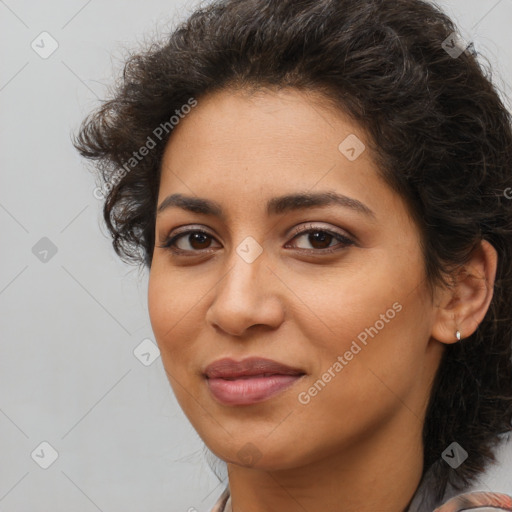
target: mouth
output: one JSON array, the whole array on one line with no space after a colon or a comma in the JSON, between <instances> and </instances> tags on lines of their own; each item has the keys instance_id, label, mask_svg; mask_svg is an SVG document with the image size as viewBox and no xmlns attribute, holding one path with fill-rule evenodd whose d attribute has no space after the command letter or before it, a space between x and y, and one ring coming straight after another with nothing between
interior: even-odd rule
<instances>
[{"instance_id":1,"label":"mouth","mask_svg":"<svg viewBox=\"0 0 512 512\"><path fill-rule=\"evenodd\" d=\"M204 375L209 389L215 399L225 405L249 405L267 400L288 388L300 379L306 374L303 370L285 365L272 360L252 357L239 362L227 358L216 361L205 368Z\"/></svg>"}]
</instances>

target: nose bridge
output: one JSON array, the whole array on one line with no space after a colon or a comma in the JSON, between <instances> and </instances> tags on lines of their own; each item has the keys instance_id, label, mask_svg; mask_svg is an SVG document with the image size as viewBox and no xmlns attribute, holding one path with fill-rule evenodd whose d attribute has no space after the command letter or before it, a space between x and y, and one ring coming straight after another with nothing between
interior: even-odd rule
<instances>
[{"instance_id":1,"label":"nose bridge","mask_svg":"<svg viewBox=\"0 0 512 512\"><path fill-rule=\"evenodd\" d=\"M207 314L207 319L227 332L238 335L251 326L257 324L265 324L274 327L282 320L282 309L275 297L269 297L270 284L268 279L273 279L272 272L267 268L268 260L262 246L252 237L248 236L232 249L227 262L227 272L216 287L216 292Z\"/></svg>"},{"instance_id":2,"label":"nose bridge","mask_svg":"<svg viewBox=\"0 0 512 512\"><path fill-rule=\"evenodd\" d=\"M235 299L240 295L244 303L248 304L256 299L257 291L260 285L263 284L264 279L262 275L267 271L266 265L268 261L265 255L263 247L256 239L251 236L247 236L237 245L233 249L228 262L228 272L224 279L224 284L220 287Z\"/></svg>"}]
</instances>

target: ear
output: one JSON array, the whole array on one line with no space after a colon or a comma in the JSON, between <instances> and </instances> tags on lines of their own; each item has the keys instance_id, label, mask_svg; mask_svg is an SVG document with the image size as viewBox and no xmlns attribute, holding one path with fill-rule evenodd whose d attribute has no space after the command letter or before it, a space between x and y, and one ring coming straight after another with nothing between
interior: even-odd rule
<instances>
[{"instance_id":1,"label":"ear","mask_svg":"<svg viewBox=\"0 0 512 512\"><path fill-rule=\"evenodd\" d=\"M462 339L469 337L474 333L486 314L492 299L498 259L496 250L488 241L482 240L478 247L473 252L471 258L453 277L453 286L436 289L436 294L434 303L435 313L431 336L442 343L449 344L457 342L456 331L460 331Z\"/></svg>"}]
</instances>

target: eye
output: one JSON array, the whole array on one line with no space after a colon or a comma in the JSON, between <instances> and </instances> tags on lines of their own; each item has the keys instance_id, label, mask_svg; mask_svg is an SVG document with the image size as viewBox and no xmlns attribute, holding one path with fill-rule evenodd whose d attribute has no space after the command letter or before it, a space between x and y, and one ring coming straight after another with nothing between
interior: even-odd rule
<instances>
[{"instance_id":1,"label":"eye","mask_svg":"<svg viewBox=\"0 0 512 512\"><path fill-rule=\"evenodd\" d=\"M322 228L324 227L308 225L301 228L297 232L291 241L304 237L313 248L298 248L311 253L331 253L346 248L347 246L354 245L354 241L342 234ZM177 255L191 255L190 253L198 253L212 249L211 242L215 238L205 231L196 229L188 229L169 237L158 247L166 249ZM337 241L339 248L330 244Z\"/></svg>"},{"instance_id":2,"label":"eye","mask_svg":"<svg viewBox=\"0 0 512 512\"><path fill-rule=\"evenodd\" d=\"M310 225L300 229L298 233L291 241L302 238L304 238L314 249L305 248L301 248L308 252L321 253L331 253L355 244L352 240L343 234L328 230L320 226L314 226ZM336 247L336 244L331 246L331 242L336 242L336 241L340 242L337 245L342 247Z\"/></svg>"},{"instance_id":3,"label":"eye","mask_svg":"<svg viewBox=\"0 0 512 512\"><path fill-rule=\"evenodd\" d=\"M213 237L205 231L199 230L186 230L166 239L163 244L158 247L167 249L175 253L198 252L210 248L210 244ZM181 248L176 242L180 242L182 238L183 240Z\"/></svg>"}]
</instances>

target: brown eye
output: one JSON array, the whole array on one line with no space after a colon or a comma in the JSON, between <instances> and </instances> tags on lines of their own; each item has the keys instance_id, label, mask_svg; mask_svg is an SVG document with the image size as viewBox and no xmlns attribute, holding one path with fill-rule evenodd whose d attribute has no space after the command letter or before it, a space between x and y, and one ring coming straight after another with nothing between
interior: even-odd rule
<instances>
[{"instance_id":1,"label":"brown eye","mask_svg":"<svg viewBox=\"0 0 512 512\"><path fill-rule=\"evenodd\" d=\"M304 238L311 247L299 247L297 248L312 252L325 253L330 253L354 244L354 242L347 237L339 233L335 233L327 230L313 227L302 231L292 239L295 240ZM330 244L337 241L340 247L336 247L336 244L332 245Z\"/></svg>"},{"instance_id":2,"label":"brown eye","mask_svg":"<svg viewBox=\"0 0 512 512\"><path fill-rule=\"evenodd\" d=\"M325 232L319 231L314 232L310 232L308 235L308 242L316 249L324 249L328 247L334 238L334 236Z\"/></svg>"},{"instance_id":3,"label":"brown eye","mask_svg":"<svg viewBox=\"0 0 512 512\"><path fill-rule=\"evenodd\" d=\"M184 239L188 242L191 247L198 250L205 249L209 247L211 243L211 238L206 234L202 232L192 232L185 236L181 236L176 240ZM179 249L188 250L182 247Z\"/></svg>"},{"instance_id":4,"label":"brown eye","mask_svg":"<svg viewBox=\"0 0 512 512\"><path fill-rule=\"evenodd\" d=\"M340 233L333 232L317 227L310 227L300 231L292 240L304 238L311 247L295 247L306 251L321 254L331 253L355 244L352 240ZM160 247L167 249L176 254L186 254L193 255L202 251L213 249L211 242L216 239L206 232L201 230L187 230L168 238Z\"/></svg>"},{"instance_id":5,"label":"brown eye","mask_svg":"<svg viewBox=\"0 0 512 512\"><path fill-rule=\"evenodd\" d=\"M180 233L169 238L159 247L168 249L174 252L197 252L211 248L211 242L214 238L204 231L196 230L189 230ZM181 246L177 244L181 244Z\"/></svg>"}]
</instances>

